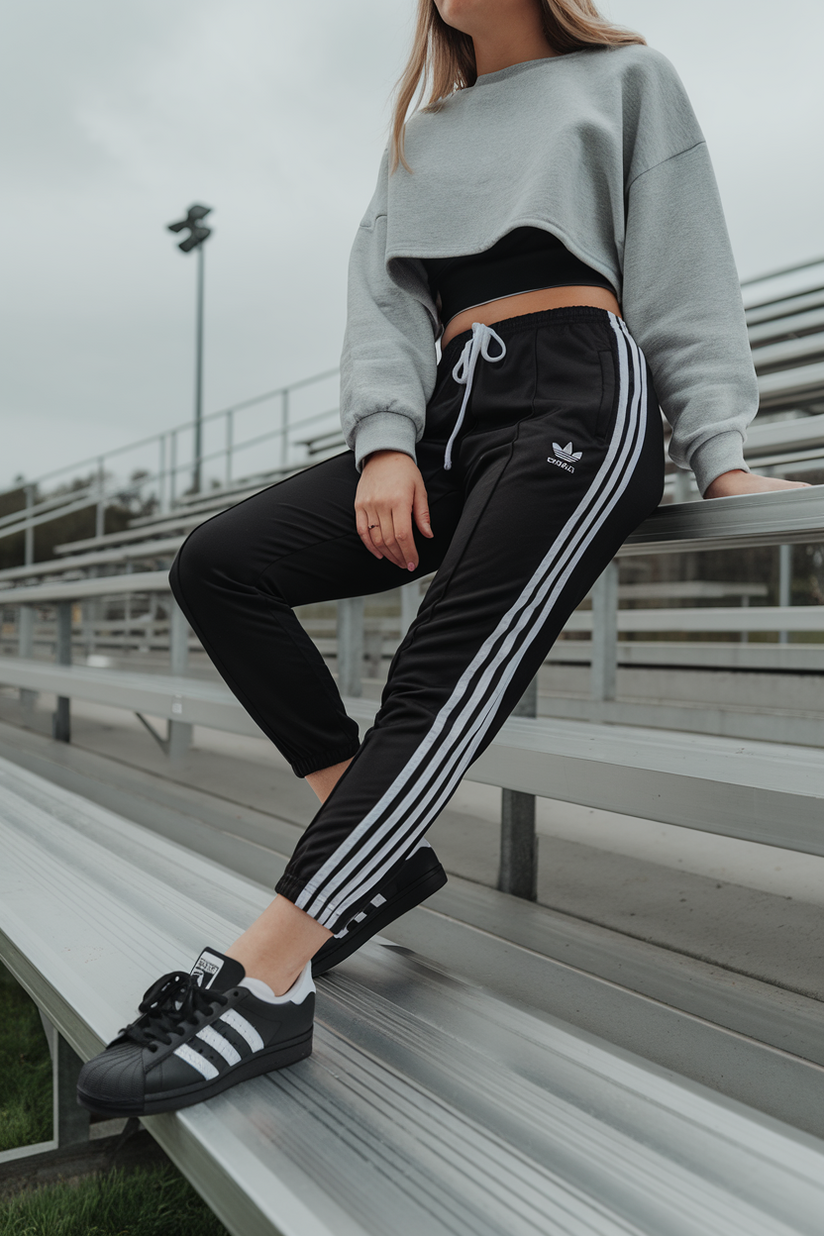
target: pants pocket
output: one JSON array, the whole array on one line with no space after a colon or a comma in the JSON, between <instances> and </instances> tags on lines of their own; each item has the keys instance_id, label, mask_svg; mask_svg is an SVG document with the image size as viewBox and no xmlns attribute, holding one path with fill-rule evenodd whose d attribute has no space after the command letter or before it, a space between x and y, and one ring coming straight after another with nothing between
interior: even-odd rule
<instances>
[{"instance_id":1,"label":"pants pocket","mask_svg":"<svg viewBox=\"0 0 824 1236\"><path fill-rule=\"evenodd\" d=\"M601 441L605 440L611 427L615 410L616 389L617 385L614 355L611 349L607 348L598 352L602 378L602 386L601 399L596 421L595 430L596 438Z\"/></svg>"}]
</instances>

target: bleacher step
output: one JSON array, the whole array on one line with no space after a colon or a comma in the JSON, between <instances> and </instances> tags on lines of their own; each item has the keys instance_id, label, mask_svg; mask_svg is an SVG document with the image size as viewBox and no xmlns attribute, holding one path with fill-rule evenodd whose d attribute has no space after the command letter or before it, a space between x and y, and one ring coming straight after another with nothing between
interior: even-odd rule
<instances>
[{"instance_id":1,"label":"bleacher step","mask_svg":"<svg viewBox=\"0 0 824 1236\"><path fill-rule=\"evenodd\" d=\"M316 1053L308 1062L231 1090L211 1103L145 1121L150 1130L237 1236L279 1232L297 1236L524 1236L625 1236L629 1233L675 1236L814 1236L824 1207L824 1145L535 1010L499 998L433 964L374 943L321 984ZM137 995L164 970L187 964L205 942L229 939L266 904L268 893L217 865L3 760L0 764L0 843L5 860L0 878L0 945L4 959L76 1049L88 1057L132 1015Z\"/></svg>"},{"instance_id":2,"label":"bleacher step","mask_svg":"<svg viewBox=\"0 0 824 1236\"><path fill-rule=\"evenodd\" d=\"M385 931L386 939L436 960L498 995L555 1016L809 1132L824 1137L824 1003L716 962L701 959L547 907L509 897L473 880L458 878L443 853L451 877L447 888ZM0 755L229 869L270 892L302 830L300 825L78 748L48 742L39 736L4 726L0 728ZM757 895L760 916L769 911L763 895ZM592 913L593 906L582 903L580 914ZM278 781L270 781L278 799Z\"/></svg>"},{"instance_id":3,"label":"bleacher step","mask_svg":"<svg viewBox=\"0 0 824 1236\"><path fill-rule=\"evenodd\" d=\"M816 748L633 726L510 716L489 746L467 770L468 780L538 796L549 797L817 855L824 855L820 823L824 796L824 755ZM6 684L112 705L156 717L210 727L242 735L260 736L260 730L225 685L188 678L60 665L3 657L2 676ZM364 730L374 719L377 703L363 698L343 700L349 714Z\"/></svg>"}]
</instances>

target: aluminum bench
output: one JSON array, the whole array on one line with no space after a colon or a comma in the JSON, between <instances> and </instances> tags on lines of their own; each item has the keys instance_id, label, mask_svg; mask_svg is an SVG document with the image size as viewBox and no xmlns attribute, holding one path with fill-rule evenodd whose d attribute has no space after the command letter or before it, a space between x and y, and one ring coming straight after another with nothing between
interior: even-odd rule
<instances>
[{"instance_id":1,"label":"aluminum bench","mask_svg":"<svg viewBox=\"0 0 824 1236\"><path fill-rule=\"evenodd\" d=\"M466 778L530 795L547 797L824 856L824 752L817 749L620 725L510 716L487 751L467 769ZM261 731L224 684L179 677L4 659L0 663L0 677L9 685L92 701L161 719L259 737ZM365 731L373 719L377 704L364 699L345 699L347 710Z\"/></svg>"},{"instance_id":2,"label":"aluminum bench","mask_svg":"<svg viewBox=\"0 0 824 1236\"><path fill-rule=\"evenodd\" d=\"M824 1143L522 1004L499 997L435 963L375 941L320 983L315 1054L297 1066L247 1082L204 1105L142 1122L236 1236L546 1236L663 1236L818 1236L824 1204ZM218 945L234 937L271 896L262 886L2 759L0 766L0 843L4 857L0 906L0 955L80 1060L94 1054L133 1015L136 998L163 970L184 967L207 940Z\"/></svg>"},{"instance_id":3,"label":"aluminum bench","mask_svg":"<svg viewBox=\"0 0 824 1236\"><path fill-rule=\"evenodd\" d=\"M504 788L502 888L529 898L535 877L534 797L538 795L618 809L637 816L716 831L814 853L824 853L820 826L822 771L820 752L813 749L597 723L513 718L493 746L466 775ZM146 572L122 577L6 589L3 601L23 603L59 599L58 667L4 657L0 672L7 683L29 691L50 690L58 695L54 736L68 741L70 693L135 711L172 755L186 748L195 723L230 729L254 725L221 684L194 683L184 678L187 644L185 622L175 606L172 611L172 665L176 679L71 668L71 600L80 595L104 594L120 583L128 591L166 590L165 572ZM625 542L620 555L809 541L824 528L824 486L660 508ZM620 715L614 700L618 625L627 620L617 606L617 567L614 562L595 585L592 613L573 615L573 621L592 625L591 658L592 697L610 722ZM819 607L777 607L768 616L765 609L745 611L768 623L818 624ZM340 641L351 652L357 645L357 597L341 606ZM360 683L360 657L351 654L347 672L338 676L344 695L352 695ZM729 611L700 610L700 621L741 622L742 609ZM167 720L169 727L164 739L145 720L144 713ZM689 610L654 611L681 625L688 620ZM535 691L516 711L536 716ZM790 766L798 773L798 782L787 781Z\"/></svg>"}]
</instances>

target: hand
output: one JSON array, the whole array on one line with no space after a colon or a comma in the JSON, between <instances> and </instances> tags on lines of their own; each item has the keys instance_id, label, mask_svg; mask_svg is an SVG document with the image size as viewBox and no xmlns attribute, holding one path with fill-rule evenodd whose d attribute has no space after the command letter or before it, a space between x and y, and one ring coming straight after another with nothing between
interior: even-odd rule
<instances>
[{"instance_id":1,"label":"hand","mask_svg":"<svg viewBox=\"0 0 824 1236\"><path fill-rule=\"evenodd\" d=\"M769 492L779 490L811 487L808 483L763 476L736 469L724 473L715 478L704 493L706 499L743 494Z\"/></svg>"},{"instance_id":2,"label":"hand","mask_svg":"<svg viewBox=\"0 0 824 1236\"><path fill-rule=\"evenodd\" d=\"M371 453L364 464L355 499L356 522L358 533L367 549L378 559L386 557L405 570L412 571L417 568L419 560L413 534L412 517L421 533L429 539L434 535L430 526L427 495L422 475L411 457L403 452L383 450Z\"/></svg>"}]
</instances>

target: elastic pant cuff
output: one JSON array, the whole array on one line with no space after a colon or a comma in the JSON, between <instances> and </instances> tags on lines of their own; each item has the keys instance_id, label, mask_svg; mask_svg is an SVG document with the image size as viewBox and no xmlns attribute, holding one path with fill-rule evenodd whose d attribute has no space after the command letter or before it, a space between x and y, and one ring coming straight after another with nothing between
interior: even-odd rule
<instances>
[{"instance_id":1,"label":"elastic pant cuff","mask_svg":"<svg viewBox=\"0 0 824 1236\"><path fill-rule=\"evenodd\" d=\"M290 764L296 776L303 778L308 775L352 758L358 751L361 742L357 741L354 745L350 743L343 747L312 756L306 757Z\"/></svg>"},{"instance_id":2,"label":"elastic pant cuff","mask_svg":"<svg viewBox=\"0 0 824 1236\"><path fill-rule=\"evenodd\" d=\"M296 905L299 896L305 891L305 883L293 877L284 874L277 883L274 890L276 894L281 895Z\"/></svg>"}]
</instances>

